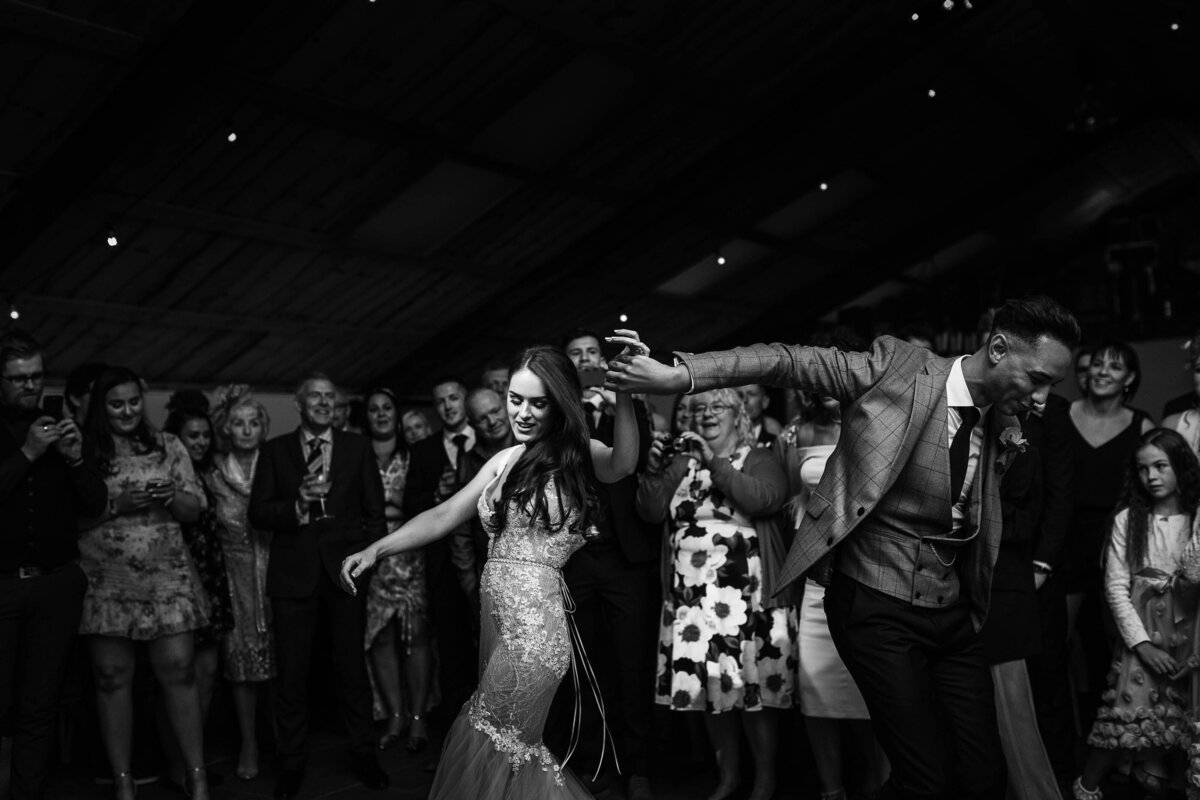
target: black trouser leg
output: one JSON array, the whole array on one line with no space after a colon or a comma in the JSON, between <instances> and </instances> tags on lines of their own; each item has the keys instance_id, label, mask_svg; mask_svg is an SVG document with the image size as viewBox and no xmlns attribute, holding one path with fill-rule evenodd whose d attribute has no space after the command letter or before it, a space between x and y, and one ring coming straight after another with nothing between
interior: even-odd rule
<instances>
[{"instance_id":1,"label":"black trouser leg","mask_svg":"<svg viewBox=\"0 0 1200 800\"><path fill-rule=\"evenodd\" d=\"M87 580L79 566L72 565L53 573L32 579L0 581L0 662L0 705L15 709L11 791L13 800L40 800L53 758L54 730L57 719L61 686L73 642L77 634Z\"/></svg>"},{"instance_id":2,"label":"black trouser leg","mask_svg":"<svg viewBox=\"0 0 1200 800\"><path fill-rule=\"evenodd\" d=\"M318 596L314 595L304 598L271 598L277 654L277 675L275 679L275 714L278 752L283 770L302 769L306 761L309 711L307 692L319 606ZM361 658L362 650L360 638L357 651Z\"/></svg>"},{"instance_id":3,"label":"black trouser leg","mask_svg":"<svg viewBox=\"0 0 1200 800\"><path fill-rule=\"evenodd\" d=\"M892 774L880 797L949 800L963 798L1002 800L1005 790L1005 767L1000 744L991 677L965 603L949 609L920 609L839 575L826 595L826 609L834 642L866 701L878 737L891 762Z\"/></svg>"}]
</instances>

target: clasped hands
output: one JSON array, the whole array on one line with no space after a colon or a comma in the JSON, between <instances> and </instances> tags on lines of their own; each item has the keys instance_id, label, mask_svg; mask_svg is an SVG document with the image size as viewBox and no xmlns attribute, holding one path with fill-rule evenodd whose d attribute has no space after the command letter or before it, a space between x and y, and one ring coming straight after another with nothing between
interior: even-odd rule
<instances>
[{"instance_id":1,"label":"clasped hands","mask_svg":"<svg viewBox=\"0 0 1200 800\"><path fill-rule=\"evenodd\" d=\"M634 330L617 329L614 336L606 337L606 342L625 345L623 351L609 362L604 387L610 390L631 393L666 394L679 394L688 392L691 387L691 380L686 368L682 366L667 366L651 357L649 347L641 341Z\"/></svg>"}]
</instances>

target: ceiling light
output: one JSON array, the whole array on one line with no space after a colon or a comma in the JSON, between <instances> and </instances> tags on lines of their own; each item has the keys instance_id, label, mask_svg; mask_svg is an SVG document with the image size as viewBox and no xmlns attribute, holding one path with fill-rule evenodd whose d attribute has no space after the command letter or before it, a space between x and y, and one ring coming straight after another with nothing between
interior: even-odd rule
<instances>
[{"instance_id":1,"label":"ceiling light","mask_svg":"<svg viewBox=\"0 0 1200 800\"><path fill-rule=\"evenodd\" d=\"M10 303L9 317L13 320L19 320L20 314L14 303Z\"/></svg>"},{"instance_id":2,"label":"ceiling light","mask_svg":"<svg viewBox=\"0 0 1200 800\"><path fill-rule=\"evenodd\" d=\"M919 14L914 12L911 16L910 18L912 22L917 22L919 19Z\"/></svg>"},{"instance_id":3,"label":"ceiling light","mask_svg":"<svg viewBox=\"0 0 1200 800\"><path fill-rule=\"evenodd\" d=\"M1170 27L1172 31L1177 31L1181 28L1178 22L1173 22Z\"/></svg>"},{"instance_id":4,"label":"ceiling light","mask_svg":"<svg viewBox=\"0 0 1200 800\"><path fill-rule=\"evenodd\" d=\"M628 321L628 316L623 313L619 315L619 321L622 323L627 323Z\"/></svg>"},{"instance_id":5,"label":"ceiling light","mask_svg":"<svg viewBox=\"0 0 1200 800\"><path fill-rule=\"evenodd\" d=\"M115 247L120 243L114 229L110 229L108 233L106 241L109 247Z\"/></svg>"},{"instance_id":6,"label":"ceiling light","mask_svg":"<svg viewBox=\"0 0 1200 800\"><path fill-rule=\"evenodd\" d=\"M929 98L935 98L936 96L936 90L932 88L928 90L927 94Z\"/></svg>"},{"instance_id":7,"label":"ceiling light","mask_svg":"<svg viewBox=\"0 0 1200 800\"><path fill-rule=\"evenodd\" d=\"M236 142L238 138L238 134L234 131L230 131L227 136L227 141L231 143Z\"/></svg>"},{"instance_id":8,"label":"ceiling light","mask_svg":"<svg viewBox=\"0 0 1200 800\"><path fill-rule=\"evenodd\" d=\"M726 265L726 258L718 252L716 256L716 263L719 265Z\"/></svg>"},{"instance_id":9,"label":"ceiling light","mask_svg":"<svg viewBox=\"0 0 1200 800\"><path fill-rule=\"evenodd\" d=\"M819 187L821 191L827 191L829 185L825 182L821 182L823 183L820 183Z\"/></svg>"}]
</instances>

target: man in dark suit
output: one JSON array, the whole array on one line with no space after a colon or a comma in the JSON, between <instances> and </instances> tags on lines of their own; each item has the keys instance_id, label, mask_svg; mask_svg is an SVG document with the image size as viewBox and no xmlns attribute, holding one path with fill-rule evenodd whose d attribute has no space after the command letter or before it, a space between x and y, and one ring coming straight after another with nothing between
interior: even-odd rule
<instances>
[{"instance_id":1,"label":"man in dark suit","mask_svg":"<svg viewBox=\"0 0 1200 800\"><path fill-rule=\"evenodd\" d=\"M13 800L40 800L52 764L60 688L78 629L87 580L78 564L78 519L103 515L108 493L100 473L83 458L82 438L74 420L46 414L41 407L45 369L42 347L30 334L12 329L0 337L0 520L0 688L0 717L14 710L11 793Z\"/></svg>"},{"instance_id":2,"label":"man in dark suit","mask_svg":"<svg viewBox=\"0 0 1200 800\"><path fill-rule=\"evenodd\" d=\"M459 569L474 571L474 565L458 565L452 557L451 544L462 536L452 534L427 545L424 549L430 620L438 648L439 679L442 697L438 722L446 728L469 697L477 681L477 652L472 633L473 610L460 578ZM476 431L468 425L465 404L467 393L462 381L446 376L435 383L432 393L436 410L442 422L442 431L412 445L403 501L404 518L410 519L448 498L467 482L463 479L467 456L475 445Z\"/></svg>"},{"instance_id":3,"label":"man in dark suit","mask_svg":"<svg viewBox=\"0 0 1200 800\"><path fill-rule=\"evenodd\" d=\"M591 655L607 697L606 710L623 772L628 775L627 796L632 800L648 800L651 795L647 778L655 664L653 645L658 608L657 598L658 562L662 544L660 527L643 522L633 507L638 482L635 474L612 484L596 485L601 512L596 538L572 557L563 573L577 608L576 615L587 652ZM609 446L613 445L615 394L598 386L585 387L592 381L582 380L585 386L582 399L591 437ZM567 336L563 348L582 376L592 372L601 378L605 365L599 336L590 330L576 330ZM586 711L581 757L599 758L600 718L591 716L590 698L580 698ZM638 471L644 468L651 440L649 418L643 402L634 403L639 439ZM564 707L573 700L571 682L563 681L551 719L555 741L564 739Z\"/></svg>"},{"instance_id":4,"label":"man in dark suit","mask_svg":"<svg viewBox=\"0 0 1200 800\"><path fill-rule=\"evenodd\" d=\"M1047 729L1035 701L1026 661L1055 650L1065 652L1065 600L1060 588L1057 594L1057 613L1043 613L1042 600L1053 601L1054 582L1048 582L1059 559L1072 505L1073 462L1068 429L1068 402L1050 394L1045 407L1031 412L1021 423L1027 449L1015 457L1003 477L1000 492L1003 521L1002 539L993 570L992 593L988 618L980 633L985 660L991 665L1001 735L1011 783L1029 790L1029 796L1052 796L1063 783L1057 777L1043 742ZM1054 730L1069 753L1071 738L1069 728ZM1048 678L1066 684L1066 663L1060 663L1060 674Z\"/></svg>"},{"instance_id":5,"label":"man in dark suit","mask_svg":"<svg viewBox=\"0 0 1200 800\"><path fill-rule=\"evenodd\" d=\"M1015 415L1045 402L1051 387L1069 374L1071 351L1080 337L1073 315L1047 297L1008 301L997 312L985 344L971 355L947 359L889 336L875 340L868 354L773 344L698 355L678 354L678 365L666 366L645 355L629 355L610 366L607 384L621 390L675 394L750 383L793 387L838 398L844 408L842 437L810 499L778 581L781 590L805 573L830 586L824 598L834 643L865 698L875 730L891 762L892 774L881 795L885 798L1003 798L1006 784L991 679L978 636L988 611L994 565L1001 538L1000 478L1012 459L1021 430Z\"/></svg>"},{"instance_id":6,"label":"man in dark suit","mask_svg":"<svg viewBox=\"0 0 1200 800\"><path fill-rule=\"evenodd\" d=\"M289 800L297 795L302 781L307 752L308 716L308 679L318 621L327 620L333 650L334 690L343 725L351 741L357 777L371 789L385 789L389 781L375 756L370 687L364 659L365 591L353 597L340 588L338 577L342 559L386 534L383 490L370 444L363 437L332 430L336 390L329 377L315 372L301 383L294 398L302 420L298 431L275 438L261 448L249 505L249 521L256 527L273 532L266 589L271 600L278 659L276 719L281 772L275 788L275 800Z\"/></svg>"}]
</instances>

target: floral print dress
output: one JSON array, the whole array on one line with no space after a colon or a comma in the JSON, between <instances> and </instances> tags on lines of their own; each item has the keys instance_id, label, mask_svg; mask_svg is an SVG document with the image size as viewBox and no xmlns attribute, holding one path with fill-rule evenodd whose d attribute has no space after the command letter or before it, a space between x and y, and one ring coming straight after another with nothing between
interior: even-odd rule
<instances>
[{"instance_id":1,"label":"floral print dress","mask_svg":"<svg viewBox=\"0 0 1200 800\"><path fill-rule=\"evenodd\" d=\"M201 629L210 623L210 603L183 537L180 525L163 504L153 504L139 511L110 518L81 535L79 543L81 566L90 581L83 605L80 633L146 640ZM127 489L142 487L150 480L170 479L178 490L205 500L186 449L174 435L163 433L159 439L159 449L143 454L120 454L113 459L112 474L105 476L110 501Z\"/></svg>"},{"instance_id":2,"label":"floral print dress","mask_svg":"<svg viewBox=\"0 0 1200 800\"><path fill-rule=\"evenodd\" d=\"M797 615L794 607L765 609L761 592L761 569L758 538L752 518L734 506L728 497L713 485L711 472L692 458L670 501L669 568L661 619L655 701L676 710L707 710L712 712L792 707L797 665ZM730 458L730 467L741 472L752 448L743 445Z\"/></svg>"},{"instance_id":3,"label":"floral print dress","mask_svg":"<svg viewBox=\"0 0 1200 800\"><path fill-rule=\"evenodd\" d=\"M366 602L367 616L364 647L369 650L378 634L394 619L398 620L401 636L407 638L412 629L412 620L424 617L427 607L424 550L417 549L396 554L380 560L370 580ZM403 496L409 464L409 453L395 452L386 467L379 469L388 505L399 506ZM387 525L389 534L402 527L404 519L389 519Z\"/></svg>"},{"instance_id":4,"label":"floral print dress","mask_svg":"<svg viewBox=\"0 0 1200 800\"><path fill-rule=\"evenodd\" d=\"M1194 589L1176 580L1184 551L1193 535L1190 515L1154 516L1147 531L1146 563L1131 574L1126 555L1126 536L1128 509L1116 515L1106 555L1106 595L1123 642L1119 646L1108 677L1109 684L1087 741L1091 747L1126 750L1152 774L1166 775L1165 752L1185 747L1189 738L1187 723L1192 713L1192 671L1186 671L1178 677L1161 676L1146 667L1131 648L1145 640L1167 652L1180 664L1196 665L1194 633L1196 602Z\"/></svg>"}]
</instances>

